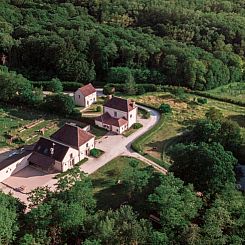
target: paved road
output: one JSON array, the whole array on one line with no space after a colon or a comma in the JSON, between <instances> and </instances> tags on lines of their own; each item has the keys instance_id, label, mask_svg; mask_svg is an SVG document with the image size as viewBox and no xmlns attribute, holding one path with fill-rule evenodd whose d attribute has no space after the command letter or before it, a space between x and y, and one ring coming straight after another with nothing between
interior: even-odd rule
<instances>
[{"instance_id":1,"label":"paved road","mask_svg":"<svg viewBox=\"0 0 245 245\"><path fill-rule=\"evenodd\" d=\"M127 156L132 156L145 162L150 165L151 165L159 171L163 173L167 173L167 170L163 168L151 161L147 159L139 154L132 151L131 146L132 142L136 139L142 135L155 125L158 121L160 117L159 113L155 110L140 106L149 111L152 116L148 119L139 119L139 122L144 126L138 130L134 133L127 137L120 135L116 135L109 133L105 136L96 142L96 147L104 151L105 152L101 157L97 159L91 158L85 163L81 166L81 170L88 174L90 174L94 172L107 163L118 156L122 155Z\"/></svg>"}]
</instances>

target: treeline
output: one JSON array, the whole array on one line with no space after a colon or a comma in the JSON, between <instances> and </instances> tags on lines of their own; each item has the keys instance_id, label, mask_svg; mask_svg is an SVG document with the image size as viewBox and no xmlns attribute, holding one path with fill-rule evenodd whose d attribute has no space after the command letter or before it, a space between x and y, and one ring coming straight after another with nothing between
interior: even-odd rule
<instances>
[{"instance_id":1,"label":"treeline","mask_svg":"<svg viewBox=\"0 0 245 245\"><path fill-rule=\"evenodd\" d=\"M0 2L0 52L7 56L7 65L31 80L40 81L46 81L56 77L63 81L85 83L92 81L101 86L108 82L119 83L148 83L177 85L199 90L204 90L216 87L231 82L241 82L244 78L244 19L243 2L220 1L215 3L211 1L207 4L202 1L179 1L175 2L165 1L148 1L144 0L132 1L77 1L65 0L61 1L17 0L10 1L6 0Z\"/></svg>"}]
</instances>

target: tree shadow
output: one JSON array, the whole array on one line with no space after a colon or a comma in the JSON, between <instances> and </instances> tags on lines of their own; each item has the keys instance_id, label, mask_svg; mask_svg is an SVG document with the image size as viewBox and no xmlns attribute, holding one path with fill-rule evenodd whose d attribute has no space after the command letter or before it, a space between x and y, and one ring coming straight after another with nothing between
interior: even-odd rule
<instances>
[{"instance_id":1,"label":"tree shadow","mask_svg":"<svg viewBox=\"0 0 245 245\"><path fill-rule=\"evenodd\" d=\"M245 126L245 115L231 115L227 117L229 119L238 123L239 126L244 128Z\"/></svg>"}]
</instances>

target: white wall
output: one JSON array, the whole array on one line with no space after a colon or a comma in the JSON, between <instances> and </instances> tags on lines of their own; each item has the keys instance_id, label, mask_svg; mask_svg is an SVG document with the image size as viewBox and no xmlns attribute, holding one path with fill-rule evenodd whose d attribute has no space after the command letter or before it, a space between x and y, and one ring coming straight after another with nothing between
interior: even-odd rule
<instances>
[{"instance_id":1,"label":"white wall","mask_svg":"<svg viewBox=\"0 0 245 245\"><path fill-rule=\"evenodd\" d=\"M0 182L4 181L7 178L21 170L25 167L29 165L28 161L27 160L31 154L31 153L26 156L18 160L5 168L0 171Z\"/></svg>"},{"instance_id":2,"label":"white wall","mask_svg":"<svg viewBox=\"0 0 245 245\"><path fill-rule=\"evenodd\" d=\"M73 167L74 166L73 163L76 164L80 161L82 160L89 154L90 150L94 148L95 146L95 138L93 138L84 144L85 145L80 146L79 151L77 149L73 148L70 147L65 156L62 163L62 169L61 171L63 172ZM71 155L72 153L72 157L71 159ZM87 145L88 143L88 147Z\"/></svg>"},{"instance_id":3,"label":"white wall","mask_svg":"<svg viewBox=\"0 0 245 245\"><path fill-rule=\"evenodd\" d=\"M128 128L130 128L133 124L137 122L137 112L138 108L136 106L136 108L129 112L128 123Z\"/></svg>"},{"instance_id":4,"label":"white wall","mask_svg":"<svg viewBox=\"0 0 245 245\"><path fill-rule=\"evenodd\" d=\"M107 112L113 117L116 118L120 118L125 117L127 120L128 116L128 113L123 111L118 110L111 108L107 108L109 107L104 106L104 113ZM115 112L117 113L116 117L114 113Z\"/></svg>"},{"instance_id":5,"label":"white wall","mask_svg":"<svg viewBox=\"0 0 245 245\"><path fill-rule=\"evenodd\" d=\"M94 92L94 93L90 95L85 97L85 107L89 107L91 104L95 103L97 99L96 94L96 92Z\"/></svg>"},{"instance_id":6,"label":"white wall","mask_svg":"<svg viewBox=\"0 0 245 245\"><path fill-rule=\"evenodd\" d=\"M75 105L80 106L85 106L85 100L84 95L79 91L81 90L77 90L74 94L74 99Z\"/></svg>"}]
</instances>

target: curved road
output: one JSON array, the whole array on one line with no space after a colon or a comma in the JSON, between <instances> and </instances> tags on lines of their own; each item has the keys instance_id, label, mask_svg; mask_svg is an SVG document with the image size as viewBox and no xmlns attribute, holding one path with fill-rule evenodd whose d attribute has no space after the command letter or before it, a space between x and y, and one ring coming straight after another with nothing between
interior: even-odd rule
<instances>
[{"instance_id":1,"label":"curved road","mask_svg":"<svg viewBox=\"0 0 245 245\"><path fill-rule=\"evenodd\" d=\"M109 133L100 139L96 141L96 147L104 151L105 152L101 157L97 159L91 158L85 163L81 166L81 170L86 173L90 174L94 172L107 163L113 159L121 155L126 156L131 156L143 161L152 166L157 170L165 174L167 170L139 154L135 152L131 149L131 143L139 137L145 133L150 129L158 122L160 118L160 113L155 110L146 107L138 106L150 112L151 116L149 119L139 119L139 121L143 126L143 127L127 137L121 135L117 135Z\"/></svg>"}]
</instances>

